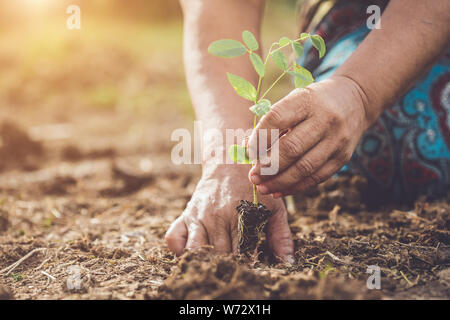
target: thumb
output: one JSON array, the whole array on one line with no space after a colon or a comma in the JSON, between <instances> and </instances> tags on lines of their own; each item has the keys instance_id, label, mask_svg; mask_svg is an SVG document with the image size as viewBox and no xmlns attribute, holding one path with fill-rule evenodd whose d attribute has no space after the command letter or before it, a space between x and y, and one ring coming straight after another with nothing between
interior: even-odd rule
<instances>
[{"instance_id":1,"label":"thumb","mask_svg":"<svg viewBox=\"0 0 450 320\"><path fill-rule=\"evenodd\" d=\"M278 258L282 260L291 264L295 264L294 253L294 247L291 232L288 224L287 217L287 212L284 205L274 213L269 220L267 226L267 233L268 241L274 255Z\"/></svg>"},{"instance_id":2,"label":"thumb","mask_svg":"<svg viewBox=\"0 0 450 320\"><path fill-rule=\"evenodd\" d=\"M182 254L185 247L187 241L188 233L187 228L183 219L180 215L171 225L167 232L166 231L165 240L168 248L178 256Z\"/></svg>"}]
</instances>

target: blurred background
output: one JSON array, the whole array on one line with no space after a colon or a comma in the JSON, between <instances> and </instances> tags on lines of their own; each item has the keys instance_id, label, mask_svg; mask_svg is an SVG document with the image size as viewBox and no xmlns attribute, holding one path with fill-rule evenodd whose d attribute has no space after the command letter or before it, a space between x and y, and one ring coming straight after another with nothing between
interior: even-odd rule
<instances>
[{"instance_id":1,"label":"blurred background","mask_svg":"<svg viewBox=\"0 0 450 320\"><path fill-rule=\"evenodd\" d=\"M139 152L170 154L171 145L170 136L173 129L181 127L192 128L193 113L184 78L181 53L182 47L182 16L178 2L174 0L67 0L0 0L0 171L20 166L30 170L36 167L44 149L46 162L58 161L66 156L69 160L77 154L95 153L102 154ZM269 0L267 4L263 28L263 43L267 44L277 40L283 35L294 36L296 32L295 0ZM70 15L65 12L70 4L77 4L81 10L81 30L69 30L65 24ZM281 86L270 97L275 100L287 93L289 82L286 78L285 87Z\"/></svg>"}]
</instances>

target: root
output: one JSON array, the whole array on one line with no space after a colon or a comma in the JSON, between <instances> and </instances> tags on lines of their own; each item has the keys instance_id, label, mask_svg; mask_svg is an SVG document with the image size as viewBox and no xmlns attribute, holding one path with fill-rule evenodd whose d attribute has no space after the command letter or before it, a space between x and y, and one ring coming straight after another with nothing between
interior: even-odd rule
<instances>
[{"instance_id":1,"label":"root","mask_svg":"<svg viewBox=\"0 0 450 320\"><path fill-rule=\"evenodd\" d=\"M238 213L238 230L239 248L239 252L249 257L254 254L265 228L265 226L271 214L271 213L264 205L260 204L256 205L248 201L241 200L240 205L236 208Z\"/></svg>"}]
</instances>

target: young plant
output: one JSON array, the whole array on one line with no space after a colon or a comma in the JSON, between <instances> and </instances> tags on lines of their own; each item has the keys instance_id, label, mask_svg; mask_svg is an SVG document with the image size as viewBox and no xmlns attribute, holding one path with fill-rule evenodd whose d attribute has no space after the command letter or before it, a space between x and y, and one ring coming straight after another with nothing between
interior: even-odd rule
<instances>
[{"instance_id":1,"label":"young plant","mask_svg":"<svg viewBox=\"0 0 450 320\"><path fill-rule=\"evenodd\" d=\"M242 34L243 43L232 39L224 39L213 42L208 49L210 54L224 58L233 58L247 54L258 76L257 88L245 79L237 75L227 73L228 80L238 95L254 103L249 109L254 115L253 128L255 128L260 118L270 111L272 103L265 97L285 75L291 75L294 79L294 84L296 88L306 87L315 81L312 74L294 61L290 64L282 49L290 46L297 57L302 57L304 50L302 45L309 39L318 52L321 59L324 55L326 50L324 41L320 36L302 33L298 39L292 40L287 37L282 37L279 41L272 44L264 60L257 53L260 47L254 35L246 29ZM253 253L260 239L262 232L271 212L262 204L258 200L257 188L253 184L253 203L242 200L237 208L239 220L239 252L247 254ZM249 159L245 147L238 145L231 145L228 151L229 156L235 163L256 165L254 161ZM265 91L261 92L263 81L267 74L267 65L270 58L282 73L269 85Z\"/></svg>"}]
</instances>

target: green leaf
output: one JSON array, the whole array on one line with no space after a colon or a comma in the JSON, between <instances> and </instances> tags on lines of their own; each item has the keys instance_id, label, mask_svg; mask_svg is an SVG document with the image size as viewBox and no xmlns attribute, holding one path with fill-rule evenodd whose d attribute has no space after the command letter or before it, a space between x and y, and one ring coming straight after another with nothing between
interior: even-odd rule
<instances>
[{"instance_id":1,"label":"green leaf","mask_svg":"<svg viewBox=\"0 0 450 320\"><path fill-rule=\"evenodd\" d=\"M312 37L311 35L311 40L314 47L318 50L319 54L319 56L321 59L324 55L326 51L326 46L324 41L323 38L318 35L313 35Z\"/></svg>"},{"instance_id":2,"label":"green leaf","mask_svg":"<svg viewBox=\"0 0 450 320\"><path fill-rule=\"evenodd\" d=\"M248 164L251 162L250 161L246 154L246 148L242 146L238 145L231 145L228 150L228 155L232 161L233 160L235 163L244 164Z\"/></svg>"},{"instance_id":3,"label":"green leaf","mask_svg":"<svg viewBox=\"0 0 450 320\"><path fill-rule=\"evenodd\" d=\"M300 38L301 41L304 41L305 40L310 36L309 33L301 33Z\"/></svg>"},{"instance_id":4,"label":"green leaf","mask_svg":"<svg viewBox=\"0 0 450 320\"><path fill-rule=\"evenodd\" d=\"M297 56L300 57L302 56L304 51L303 47L300 43L296 42L293 42L292 45L292 47Z\"/></svg>"},{"instance_id":5,"label":"green leaf","mask_svg":"<svg viewBox=\"0 0 450 320\"><path fill-rule=\"evenodd\" d=\"M246 99L251 101L255 101L257 93L257 92L254 86L249 82L243 78L233 74L229 73L227 73L228 79L230 83L235 90L237 94Z\"/></svg>"},{"instance_id":6,"label":"green leaf","mask_svg":"<svg viewBox=\"0 0 450 320\"><path fill-rule=\"evenodd\" d=\"M271 103L270 101L266 99L262 99L261 101L249 108L254 114L261 117L262 116L263 116L269 112L271 107Z\"/></svg>"},{"instance_id":7,"label":"green leaf","mask_svg":"<svg viewBox=\"0 0 450 320\"><path fill-rule=\"evenodd\" d=\"M260 77L264 77L265 73L265 66L262 60L259 55L253 52L251 52L250 55L250 59L256 71Z\"/></svg>"},{"instance_id":8,"label":"green leaf","mask_svg":"<svg viewBox=\"0 0 450 320\"><path fill-rule=\"evenodd\" d=\"M242 32L242 37L249 50L254 51L258 50L259 46L259 45L255 37L250 31L246 30Z\"/></svg>"},{"instance_id":9,"label":"green leaf","mask_svg":"<svg viewBox=\"0 0 450 320\"><path fill-rule=\"evenodd\" d=\"M283 70L287 70L289 66L288 61L284 53L278 50L272 53L272 58L274 62L279 68Z\"/></svg>"},{"instance_id":10,"label":"green leaf","mask_svg":"<svg viewBox=\"0 0 450 320\"><path fill-rule=\"evenodd\" d=\"M294 71L289 72L290 75L294 76L294 81L296 89L297 88L302 88L307 86L314 82L314 79L312 75L307 69L295 64L294 67Z\"/></svg>"},{"instance_id":11,"label":"green leaf","mask_svg":"<svg viewBox=\"0 0 450 320\"><path fill-rule=\"evenodd\" d=\"M291 41L290 39L286 37L282 37L279 41L279 45L280 47L283 46L288 45Z\"/></svg>"},{"instance_id":12,"label":"green leaf","mask_svg":"<svg viewBox=\"0 0 450 320\"><path fill-rule=\"evenodd\" d=\"M208 51L209 53L219 57L231 58L240 56L246 53L246 49L244 45L240 42L235 40L229 39L223 39L214 42L209 46Z\"/></svg>"}]
</instances>

